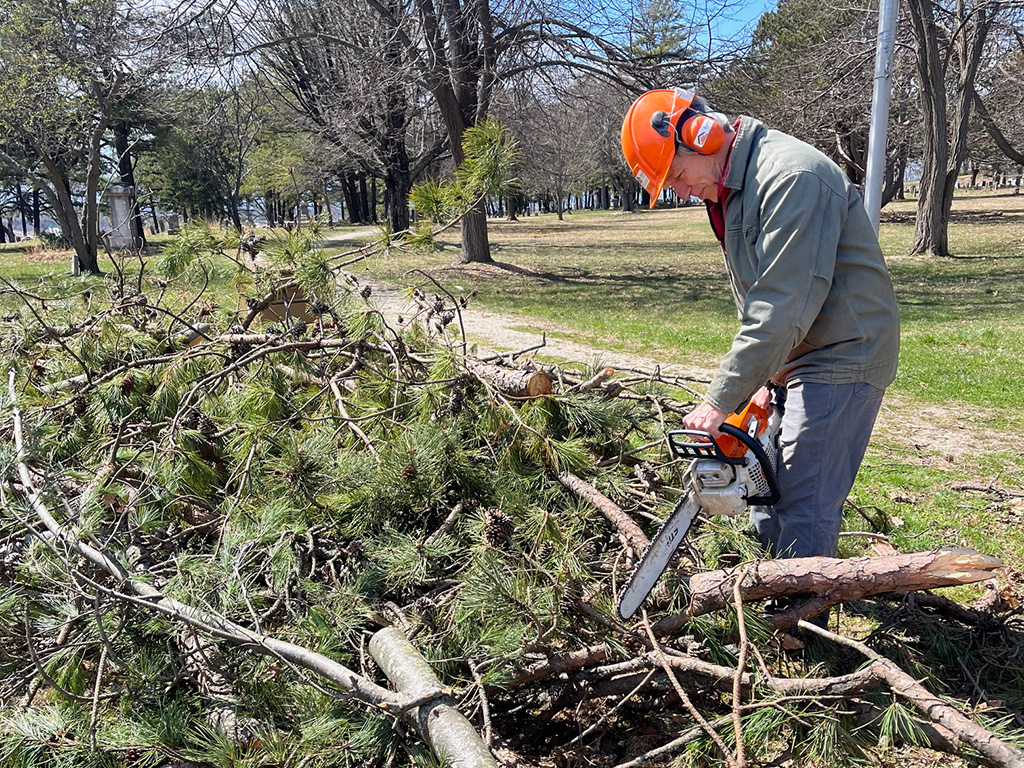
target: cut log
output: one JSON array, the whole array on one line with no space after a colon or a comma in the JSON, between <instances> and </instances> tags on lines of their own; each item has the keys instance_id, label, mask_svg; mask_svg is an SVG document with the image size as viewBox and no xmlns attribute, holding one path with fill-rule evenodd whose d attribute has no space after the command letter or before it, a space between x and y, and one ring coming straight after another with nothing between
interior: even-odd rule
<instances>
[{"instance_id":1,"label":"cut log","mask_svg":"<svg viewBox=\"0 0 1024 768\"><path fill-rule=\"evenodd\" d=\"M403 713L403 719L418 732L444 764L457 768L497 768L497 763L475 729L465 716L454 707L448 694L427 662L397 627L387 627L374 634L369 645L371 655L397 689L420 703Z\"/></svg>"},{"instance_id":2,"label":"cut log","mask_svg":"<svg viewBox=\"0 0 1024 768\"><path fill-rule=\"evenodd\" d=\"M486 363L466 356L465 360L467 368L470 372L504 395L521 398L533 398L550 395L552 391L552 380L550 376L542 371L532 371L517 369L510 369Z\"/></svg>"},{"instance_id":3,"label":"cut log","mask_svg":"<svg viewBox=\"0 0 1024 768\"><path fill-rule=\"evenodd\" d=\"M876 557L864 557L844 559L817 557L761 561L750 565L741 585L741 593L744 601L808 593L816 595L809 603L815 614L838 602L851 601L882 593L907 592L980 582L992 577L992 572L1003 565L999 558L965 549L940 549L931 551ZM660 634L669 634L683 625L689 618L725 608L731 604L733 583L739 571L735 568L698 574L690 578L691 602L687 612L662 619L654 628ZM788 626L797 622L806 612L797 608ZM787 626L783 621L778 627Z\"/></svg>"}]
</instances>

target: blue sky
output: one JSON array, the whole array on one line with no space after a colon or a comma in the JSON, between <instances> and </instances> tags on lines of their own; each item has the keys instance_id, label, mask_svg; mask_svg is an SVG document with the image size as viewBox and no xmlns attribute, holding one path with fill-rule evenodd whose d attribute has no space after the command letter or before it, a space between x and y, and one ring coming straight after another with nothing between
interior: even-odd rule
<instances>
[{"instance_id":1,"label":"blue sky","mask_svg":"<svg viewBox=\"0 0 1024 768\"><path fill-rule=\"evenodd\" d=\"M734 40L738 38L749 39L750 34L756 26L757 21L764 12L774 10L777 5L777 0L725 0L720 9L715 11L713 4L705 1L706 13L713 16L711 23L711 35L715 41Z\"/></svg>"}]
</instances>

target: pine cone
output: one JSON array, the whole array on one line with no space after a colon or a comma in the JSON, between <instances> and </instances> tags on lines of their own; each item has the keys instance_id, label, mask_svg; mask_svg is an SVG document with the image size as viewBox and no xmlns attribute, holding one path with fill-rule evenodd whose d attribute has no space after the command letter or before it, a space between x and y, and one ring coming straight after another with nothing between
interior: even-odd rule
<instances>
[{"instance_id":1,"label":"pine cone","mask_svg":"<svg viewBox=\"0 0 1024 768\"><path fill-rule=\"evenodd\" d=\"M359 539L353 540L342 550L347 561L348 560L361 560L365 558L366 553L364 544Z\"/></svg>"},{"instance_id":2,"label":"pine cone","mask_svg":"<svg viewBox=\"0 0 1024 768\"><path fill-rule=\"evenodd\" d=\"M460 390L454 390L450 395L448 400L447 407L448 412L451 416L455 416L463 411L465 403L465 394Z\"/></svg>"},{"instance_id":3,"label":"pine cone","mask_svg":"<svg viewBox=\"0 0 1024 768\"><path fill-rule=\"evenodd\" d=\"M84 395L79 395L72 399L72 408L74 415L79 417L85 414L88 404Z\"/></svg>"},{"instance_id":4,"label":"pine cone","mask_svg":"<svg viewBox=\"0 0 1024 768\"><path fill-rule=\"evenodd\" d=\"M551 541L543 541L537 551L537 555L536 556L538 560L543 561L547 560L554 554L554 546Z\"/></svg>"},{"instance_id":5,"label":"pine cone","mask_svg":"<svg viewBox=\"0 0 1024 768\"><path fill-rule=\"evenodd\" d=\"M304 338L308 330L308 324L301 320L297 320L292 326L292 335L298 339Z\"/></svg>"},{"instance_id":6,"label":"pine cone","mask_svg":"<svg viewBox=\"0 0 1024 768\"><path fill-rule=\"evenodd\" d=\"M311 314L318 317L328 313L330 309L329 305L321 300L318 300L311 303L308 308Z\"/></svg>"},{"instance_id":7,"label":"pine cone","mask_svg":"<svg viewBox=\"0 0 1024 768\"><path fill-rule=\"evenodd\" d=\"M372 293L372 289L370 285L367 285L362 288L360 292L360 296L365 299L369 299Z\"/></svg>"},{"instance_id":8,"label":"pine cone","mask_svg":"<svg viewBox=\"0 0 1024 768\"><path fill-rule=\"evenodd\" d=\"M506 548L511 542L515 529L514 521L505 513L497 509L488 509L485 513L485 522L484 533L488 546L497 549Z\"/></svg>"},{"instance_id":9,"label":"pine cone","mask_svg":"<svg viewBox=\"0 0 1024 768\"><path fill-rule=\"evenodd\" d=\"M0 546L0 583L7 584L11 583L14 577L14 570L24 561L24 545L12 542L8 542Z\"/></svg>"},{"instance_id":10,"label":"pine cone","mask_svg":"<svg viewBox=\"0 0 1024 768\"><path fill-rule=\"evenodd\" d=\"M408 482L415 480L418 475L418 471L415 464L410 464L403 468L402 473L402 479Z\"/></svg>"},{"instance_id":11,"label":"pine cone","mask_svg":"<svg viewBox=\"0 0 1024 768\"><path fill-rule=\"evenodd\" d=\"M121 380L119 383L119 389L122 396L126 397L130 395L134 389L136 384L136 379L135 375L131 373L127 373Z\"/></svg>"},{"instance_id":12,"label":"pine cone","mask_svg":"<svg viewBox=\"0 0 1024 768\"><path fill-rule=\"evenodd\" d=\"M196 409L189 409L180 421L183 428L189 430L198 430L200 421L201 413Z\"/></svg>"},{"instance_id":13,"label":"pine cone","mask_svg":"<svg viewBox=\"0 0 1024 768\"><path fill-rule=\"evenodd\" d=\"M217 432L216 425L213 419L206 414L200 413L197 420L197 427L205 436L211 436Z\"/></svg>"},{"instance_id":14,"label":"pine cone","mask_svg":"<svg viewBox=\"0 0 1024 768\"><path fill-rule=\"evenodd\" d=\"M664 480L651 463L646 461L640 463L634 467L634 473L648 491L652 491L660 487L664 484Z\"/></svg>"}]
</instances>

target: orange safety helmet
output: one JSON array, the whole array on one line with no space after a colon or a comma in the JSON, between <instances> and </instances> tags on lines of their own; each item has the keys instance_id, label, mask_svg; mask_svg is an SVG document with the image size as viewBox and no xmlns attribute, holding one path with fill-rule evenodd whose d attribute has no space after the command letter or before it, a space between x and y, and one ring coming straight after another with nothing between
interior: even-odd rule
<instances>
[{"instance_id":1,"label":"orange safety helmet","mask_svg":"<svg viewBox=\"0 0 1024 768\"><path fill-rule=\"evenodd\" d=\"M649 194L651 209L656 204L676 152L677 141L686 149L701 154L709 155L719 151L724 141L724 129L711 117L704 113L705 105L692 91L674 88L649 91L640 96L629 109L624 119L621 132L621 143L624 156L632 174Z\"/></svg>"}]
</instances>

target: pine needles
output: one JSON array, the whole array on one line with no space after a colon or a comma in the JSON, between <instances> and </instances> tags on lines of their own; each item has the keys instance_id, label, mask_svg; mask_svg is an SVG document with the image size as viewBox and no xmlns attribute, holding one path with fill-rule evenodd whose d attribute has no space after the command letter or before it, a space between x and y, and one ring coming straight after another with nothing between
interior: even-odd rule
<instances>
[{"instance_id":1,"label":"pine needles","mask_svg":"<svg viewBox=\"0 0 1024 768\"><path fill-rule=\"evenodd\" d=\"M613 588L627 575L631 557L602 515L558 483L560 473L583 473L650 531L672 501L658 492L673 475L658 447L618 460L662 437L667 404L686 395L657 380L583 393L578 386L593 373L564 371L554 395L528 400L507 393L468 364L460 345L428 327L393 328L351 282L336 279L310 229L301 236L265 243L267 259L280 269L256 281L259 291L302 290L317 310L309 322L289 316L259 328L259 300L230 318L204 312L201 292L182 304L167 304L168 282L121 275L88 304L44 302L11 344L19 400L30 442L33 480L72 538L112 554L127 571L170 597L246 628L303 645L384 683L366 651L367 637L381 625L398 625L430 659L468 711L490 712L498 738L513 743L519 731L532 736L516 747L530 760L597 723L590 740L650 727L668 740L690 723L677 714L666 678L652 666L644 640L612 619ZM208 636L195 654L197 632L126 597L123 584L84 562L60 538L36 525L9 446L0 446L6 515L0 523L0 631L3 635L0 758L4 766L158 766L170 758L217 766L426 765L433 759L392 717L348 703L346 693L275 657ZM857 669L847 653L786 655L755 607L745 606L746 639L763 650L741 721L750 758L766 761L788 750L805 765L857 760L867 736L825 700L784 700L762 682L769 673L836 674ZM917 676L943 680L948 667L964 661L966 677L977 669L971 629L951 638L919 621L917 638L877 636ZM726 612L692 619L667 651L708 664L735 666L736 617ZM695 538L700 567L718 568L760 556L743 520L707 522ZM166 274L184 276L241 245L207 230L190 231L163 257ZM685 682L708 719L729 713L732 683L692 674ZM910 713L892 704L875 727L882 744L918 742L920 734ZM686 607L686 583L670 574L651 614L679 612ZM1019 699L1019 675L1010 665L975 680L980 687L998 679L1006 702ZM585 662L521 683L525 669L573 653ZM687 742L684 762L714 765L722 756L698 735ZM637 690L601 721L601 703ZM608 759L632 758L616 746Z\"/></svg>"}]
</instances>

